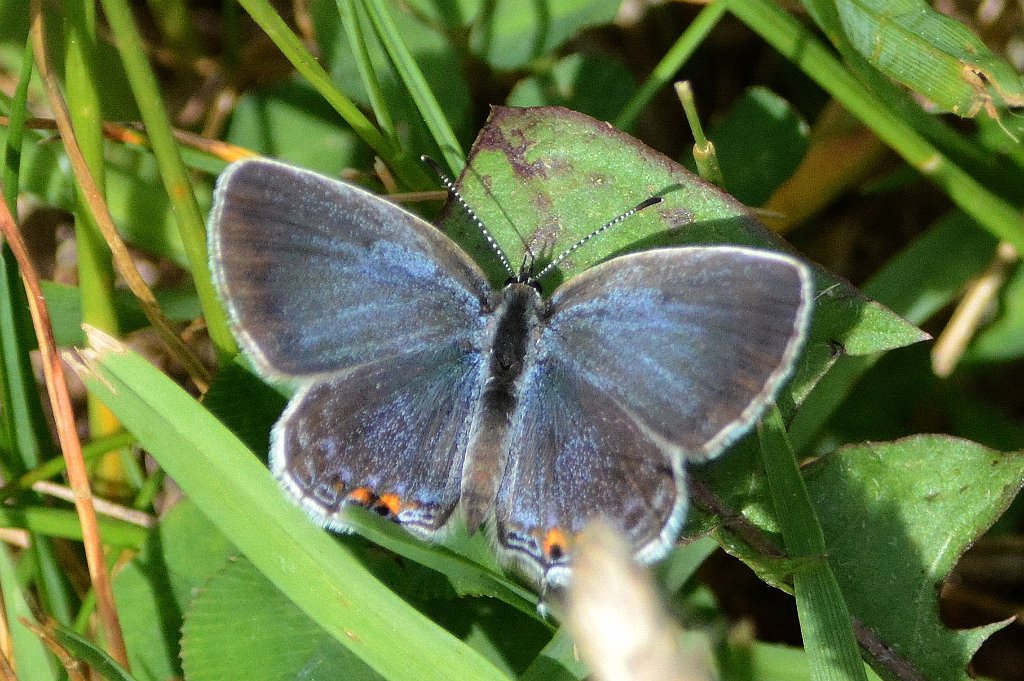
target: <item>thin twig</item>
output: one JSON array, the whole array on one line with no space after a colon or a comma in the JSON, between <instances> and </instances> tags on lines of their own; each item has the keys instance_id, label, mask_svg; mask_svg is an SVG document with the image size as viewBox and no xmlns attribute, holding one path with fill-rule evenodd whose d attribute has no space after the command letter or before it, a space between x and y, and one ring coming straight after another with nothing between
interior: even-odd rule
<instances>
[{"instance_id":1,"label":"thin twig","mask_svg":"<svg viewBox=\"0 0 1024 681\"><path fill-rule=\"evenodd\" d=\"M38 277L23 240L5 203L0 202L0 229L7 240L18 264L27 295L33 325L37 339L46 386L54 417L59 442L67 464L67 471L82 529L84 547L92 583L97 595L98 609L112 656L127 667L127 654L105 565L103 550L87 474L75 425L75 421L62 364L58 356L50 318L41 289Z\"/></svg>"},{"instance_id":2,"label":"thin twig","mask_svg":"<svg viewBox=\"0 0 1024 681\"><path fill-rule=\"evenodd\" d=\"M47 90L48 100L76 179L97 224L111 250L116 267L130 289L139 301L147 318L157 331L169 351L182 365L199 388L205 392L211 378L210 373L198 358L184 343L160 309L155 297L136 267L127 247L117 231L109 211L86 163L73 131L67 106L52 70L46 49L41 0L32 0L32 38L39 75Z\"/></svg>"},{"instance_id":3,"label":"thin twig","mask_svg":"<svg viewBox=\"0 0 1024 681\"><path fill-rule=\"evenodd\" d=\"M16 258L26 291L32 320L40 352L47 391L53 412L59 442L67 464L67 471L83 533L83 543L92 583L97 593L98 611L112 656L127 668L128 662L127 654L111 588L105 566L104 555L89 483L63 368L57 352L50 318L35 269L19 231L5 204L0 201L0 226ZM32 35L37 57L44 52L42 16L40 0L32 0Z\"/></svg>"},{"instance_id":4,"label":"thin twig","mask_svg":"<svg viewBox=\"0 0 1024 681\"><path fill-rule=\"evenodd\" d=\"M113 518L142 527L149 528L154 526L155 520L153 516L144 512L111 502L99 497L94 497L93 502L96 509L99 514ZM31 486L32 490L44 495L55 497L70 502L74 502L74 493L70 488L44 479L35 483Z\"/></svg>"},{"instance_id":5,"label":"thin twig","mask_svg":"<svg viewBox=\"0 0 1024 681\"><path fill-rule=\"evenodd\" d=\"M258 156L256 153L246 148L178 129L172 129L173 136L183 145L207 153L227 162ZM149 139L145 132L144 126L140 122L120 123L105 121L102 125L103 134L107 139L129 145L150 147ZM25 120L25 128L37 130L59 130L57 121L53 119L32 117ZM7 126L10 120L9 116L0 116L0 126Z\"/></svg>"},{"instance_id":6,"label":"thin twig","mask_svg":"<svg viewBox=\"0 0 1024 681\"><path fill-rule=\"evenodd\" d=\"M1013 245L1006 241L1001 241L998 246L995 257L983 274L971 283L946 326L936 340L931 353L931 360L933 371L939 377L947 377L952 373L970 342L975 336L990 305L1001 289L1013 265L1021 258Z\"/></svg>"}]
</instances>

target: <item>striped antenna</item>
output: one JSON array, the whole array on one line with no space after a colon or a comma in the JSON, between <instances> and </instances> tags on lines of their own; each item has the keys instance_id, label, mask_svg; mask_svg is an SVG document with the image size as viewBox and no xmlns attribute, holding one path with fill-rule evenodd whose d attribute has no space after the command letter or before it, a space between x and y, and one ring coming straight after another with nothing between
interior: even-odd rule
<instances>
[{"instance_id":1,"label":"striped antenna","mask_svg":"<svg viewBox=\"0 0 1024 681\"><path fill-rule=\"evenodd\" d=\"M650 197L620 215L609 221L589 234L580 239L575 243L564 251L538 273L530 278L533 281L538 281L561 263L565 258L578 249L591 239L608 229L622 222L638 212L662 201L662 197Z\"/></svg>"},{"instance_id":2,"label":"striped antenna","mask_svg":"<svg viewBox=\"0 0 1024 681\"><path fill-rule=\"evenodd\" d=\"M436 160L423 154L420 159L433 170L450 193L458 202L466 213L476 225L496 255L502 265L512 278L516 278L517 274L510 264L506 255L479 218L464 199L455 184Z\"/></svg>"}]
</instances>

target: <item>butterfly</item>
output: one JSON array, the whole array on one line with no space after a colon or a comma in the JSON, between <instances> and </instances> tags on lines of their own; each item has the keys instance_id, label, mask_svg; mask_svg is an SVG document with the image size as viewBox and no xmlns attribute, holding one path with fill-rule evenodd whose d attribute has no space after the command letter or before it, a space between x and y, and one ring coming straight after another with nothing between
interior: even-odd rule
<instances>
[{"instance_id":1,"label":"butterfly","mask_svg":"<svg viewBox=\"0 0 1024 681\"><path fill-rule=\"evenodd\" d=\"M685 463L713 458L749 430L789 376L806 335L812 300L810 268L794 257L772 251L725 245L664 248L615 257L567 281L546 298L527 269L497 291L467 254L435 226L362 188L270 160L251 158L231 165L218 180L208 236L213 279L242 349L265 379L292 384L297 390L271 433L271 467L287 491L320 523L336 531L348 531L347 509L357 505L375 510L421 538L434 540L459 521L472 532L486 525L500 562L542 590L569 582L574 538L588 521L602 516L624 534L642 563L662 558L679 534L687 509Z\"/></svg>"}]
</instances>

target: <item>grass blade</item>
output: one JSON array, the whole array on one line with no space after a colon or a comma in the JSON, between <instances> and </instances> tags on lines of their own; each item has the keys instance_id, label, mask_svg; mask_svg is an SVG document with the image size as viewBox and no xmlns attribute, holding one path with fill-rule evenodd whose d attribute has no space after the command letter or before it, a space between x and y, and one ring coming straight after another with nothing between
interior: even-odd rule
<instances>
[{"instance_id":1,"label":"grass blade","mask_svg":"<svg viewBox=\"0 0 1024 681\"><path fill-rule=\"evenodd\" d=\"M90 390L97 394L226 536L290 599L338 640L387 679L502 679L501 673L487 661L405 603L374 578L349 552L309 521L299 508L288 502L269 472L232 433L165 375L114 340L94 330L90 332L91 349L82 353L87 365L78 367Z\"/></svg>"}]
</instances>

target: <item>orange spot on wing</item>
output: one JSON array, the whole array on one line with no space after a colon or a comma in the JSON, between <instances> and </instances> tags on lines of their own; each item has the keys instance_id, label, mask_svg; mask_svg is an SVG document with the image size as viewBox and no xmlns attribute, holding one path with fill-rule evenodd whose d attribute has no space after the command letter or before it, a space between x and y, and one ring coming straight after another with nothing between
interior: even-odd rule
<instances>
[{"instance_id":1,"label":"orange spot on wing","mask_svg":"<svg viewBox=\"0 0 1024 681\"><path fill-rule=\"evenodd\" d=\"M568 536L559 528L555 527L547 530L542 543L542 549L545 557L549 560L556 561L562 559L568 552Z\"/></svg>"},{"instance_id":2,"label":"orange spot on wing","mask_svg":"<svg viewBox=\"0 0 1024 681\"><path fill-rule=\"evenodd\" d=\"M348 500L359 505L368 506L374 501L375 497L369 489L365 487L358 487L351 492L348 496Z\"/></svg>"},{"instance_id":3,"label":"orange spot on wing","mask_svg":"<svg viewBox=\"0 0 1024 681\"><path fill-rule=\"evenodd\" d=\"M400 498L397 494L390 493L384 494L379 497L378 502L388 510L392 515L397 516L402 506Z\"/></svg>"}]
</instances>

